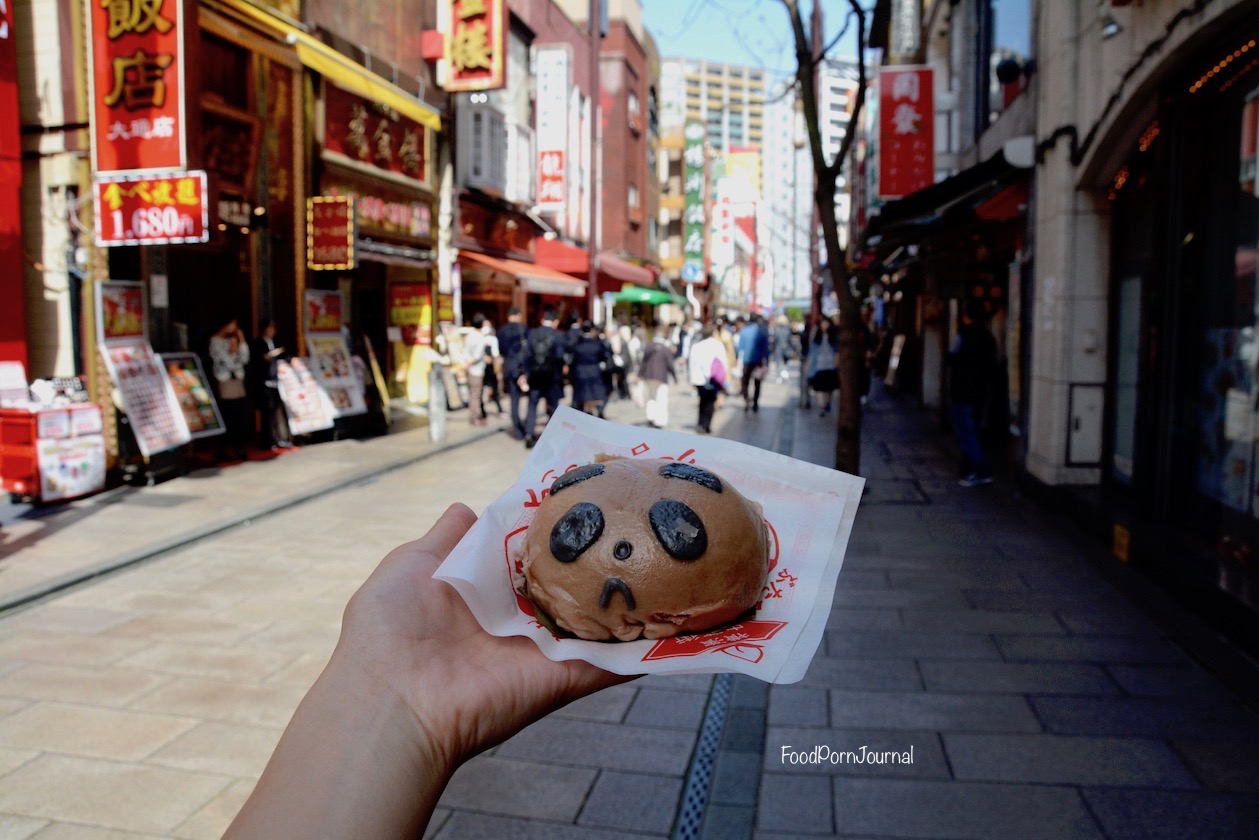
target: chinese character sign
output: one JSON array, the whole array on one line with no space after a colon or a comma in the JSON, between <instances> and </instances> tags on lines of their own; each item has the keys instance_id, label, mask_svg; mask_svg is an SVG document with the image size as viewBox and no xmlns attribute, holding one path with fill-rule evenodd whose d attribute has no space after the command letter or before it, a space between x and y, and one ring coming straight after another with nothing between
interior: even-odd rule
<instances>
[{"instance_id":1,"label":"chinese character sign","mask_svg":"<svg viewBox=\"0 0 1259 840\"><path fill-rule=\"evenodd\" d=\"M424 183L429 181L429 133L426 127L397 112L391 107L368 101L328 83L325 87L325 149L349 157L354 162L371 166Z\"/></svg>"},{"instance_id":2,"label":"chinese character sign","mask_svg":"<svg viewBox=\"0 0 1259 840\"><path fill-rule=\"evenodd\" d=\"M908 195L932 184L934 180L934 101L932 72L929 68L895 66L882 68L879 75L879 197L896 198Z\"/></svg>"},{"instance_id":3,"label":"chinese character sign","mask_svg":"<svg viewBox=\"0 0 1259 840\"><path fill-rule=\"evenodd\" d=\"M445 33L446 45L444 88L448 91L481 91L502 88L506 83L505 72L507 16L504 0L441 0L439 28Z\"/></svg>"},{"instance_id":4,"label":"chinese character sign","mask_svg":"<svg viewBox=\"0 0 1259 840\"><path fill-rule=\"evenodd\" d=\"M705 232L707 213L707 175L706 132L703 124L699 122L688 122L684 130L683 190L684 194L683 225L683 279L687 282L702 282L705 278Z\"/></svg>"},{"instance_id":5,"label":"chinese character sign","mask_svg":"<svg viewBox=\"0 0 1259 840\"><path fill-rule=\"evenodd\" d=\"M102 173L183 169L186 165L183 69L184 57L182 0L86 0L90 27L91 109L93 170Z\"/></svg>"},{"instance_id":6,"label":"chinese character sign","mask_svg":"<svg viewBox=\"0 0 1259 840\"><path fill-rule=\"evenodd\" d=\"M94 196L97 228L96 241L99 246L106 246L205 242L209 239L207 177L205 171L189 171L160 175L99 178L94 181Z\"/></svg>"},{"instance_id":7,"label":"chinese character sign","mask_svg":"<svg viewBox=\"0 0 1259 840\"><path fill-rule=\"evenodd\" d=\"M346 270L355 267L354 243L356 238L355 223L355 203L352 198L320 196L309 198L307 202L307 225L308 267L317 270L325 269ZM339 314L340 297L337 301Z\"/></svg>"},{"instance_id":8,"label":"chinese character sign","mask_svg":"<svg viewBox=\"0 0 1259 840\"><path fill-rule=\"evenodd\" d=\"M568 102L570 86L570 61L568 48L561 47L538 47L536 54L536 138L538 159L537 202L542 209L555 211L562 210L567 196L566 146L568 138Z\"/></svg>"}]
</instances>

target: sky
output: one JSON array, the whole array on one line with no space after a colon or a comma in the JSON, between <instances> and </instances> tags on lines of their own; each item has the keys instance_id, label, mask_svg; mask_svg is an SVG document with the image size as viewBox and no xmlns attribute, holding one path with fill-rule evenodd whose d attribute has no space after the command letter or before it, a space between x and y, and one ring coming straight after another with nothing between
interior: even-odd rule
<instances>
[{"instance_id":1,"label":"sky","mask_svg":"<svg viewBox=\"0 0 1259 840\"><path fill-rule=\"evenodd\" d=\"M723 63L761 67L774 74L785 76L795 72L794 48L786 11L780 0L642 0L644 23L655 39L662 57L700 58ZM1009 46L1020 54L1027 55L1031 0L995 0L997 46ZM844 22L838 13L841 4L827 3L829 15L824 24L827 43L837 35ZM855 26L831 53L834 57L856 58ZM801 0L804 15L811 13L812 3Z\"/></svg>"},{"instance_id":2,"label":"sky","mask_svg":"<svg viewBox=\"0 0 1259 840\"><path fill-rule=\"evenodd\" d=\"M681 57L700 58L722 63L762 67L773 74L785 76L795 72L794 47L786 10L779 0L642 0L644 23L655 39L661 56L665 58ZM828 41L838 33L843 21L836 14L825 23ZM831 55L855 57L854 40L848 38L846 47L842 43ZM807 14L811 6L802 2Z\"/></svg>"}]
</instances>

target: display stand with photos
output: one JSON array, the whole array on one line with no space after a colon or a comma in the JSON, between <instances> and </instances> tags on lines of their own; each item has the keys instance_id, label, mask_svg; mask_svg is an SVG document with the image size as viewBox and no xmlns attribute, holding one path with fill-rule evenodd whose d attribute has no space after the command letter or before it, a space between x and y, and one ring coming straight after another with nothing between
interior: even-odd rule
<instances>
[{"instance_id":1,"label":"display stand with photos","mask_svg":"<svg viewBox=\"0 0 1259 840\"><path fill-rule=\"evenodd\" d=\"M152 484L161 479L178 474L184 470L182 454L178 450L192 440L192 434L165 366L148 342L146 329L147 319L143 284L136 282L111 282L96 284L98 334L101 338L100 351L115 387L119 411L119 453L124 480L130 483Z\"/></svg>"}]
</instances>

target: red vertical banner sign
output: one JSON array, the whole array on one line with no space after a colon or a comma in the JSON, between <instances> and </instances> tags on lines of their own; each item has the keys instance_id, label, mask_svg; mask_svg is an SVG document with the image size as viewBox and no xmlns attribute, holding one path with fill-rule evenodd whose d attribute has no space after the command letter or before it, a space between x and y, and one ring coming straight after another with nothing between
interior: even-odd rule
<instances>
[{"instance_id":1,"label":"red vertical banner sign","mask_svg":"<svg viewBox=\"0 0 1259 840\"><path fill-rule=\"evenodd\" d=\"M21 151L20 146L15 24L12 0L0 0L0 361L17 361L26 366L26 346L20 215Z\"/></svg>"},{"instance_id":2,"label":"red vertical banner sign","mask_svg":"<svg viewBox=\"0 0 1259 840\"><path fill-rule=\"evenodd\" d=\"M100 174L185 169L186 163L184 80L183 0L85 0L88 8L91 93L92 153L93 171Z\"/></svg>"},{"instance_id":3,"label":"red vertical banner sign","mask_svg":"<svg viewBox=\"0 0 1259 840\"><path fill-rule=\"evenodd\" d=\"M931 185L934 181L934 102L932 69L913 66L890 66L879 69L879 162L878 193L881 198L897 198L905 196Z\"/></svg>"},{"instance_id":4,"label":"red vertical banner sign","mask_svg":"<svg viewBox=\"0 0 1259 840\"><path fill-rule=\"evenodd\" d=\"M443 87L448 91L481 91L501 88L506 85L506 36L508 20L504 0L439 0L439 29L446 34L446 71Z\"/></svg>"}]
</instances>

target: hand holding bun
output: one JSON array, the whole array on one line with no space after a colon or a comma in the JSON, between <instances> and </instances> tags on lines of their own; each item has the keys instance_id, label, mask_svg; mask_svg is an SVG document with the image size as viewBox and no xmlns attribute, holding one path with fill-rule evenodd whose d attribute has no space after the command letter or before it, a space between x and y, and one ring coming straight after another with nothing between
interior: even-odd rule
<instances>
[{"instance_id":1,"label":"hand holding bun","mask_svg":"<svg viewBox=\"0 0 1259 840\"><path fill-rule=\"evenodd\" d=\"M760 505L748 500L723 479L708 470L675 461L614 458L574 468L556 480L525 535L525 596L557 627L584 639L631 641L640 638L657 639L712 629L735 621L754 607L761 594L769 563L769 538Z\"/></svg>"}]
</instances>

